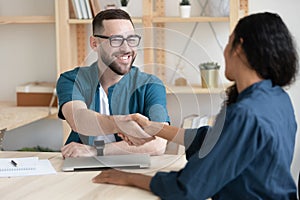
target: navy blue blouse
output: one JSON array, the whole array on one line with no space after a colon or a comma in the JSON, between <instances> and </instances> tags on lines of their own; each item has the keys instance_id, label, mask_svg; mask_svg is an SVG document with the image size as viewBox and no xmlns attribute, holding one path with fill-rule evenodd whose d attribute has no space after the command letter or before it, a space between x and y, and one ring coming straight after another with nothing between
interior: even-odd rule
<instances>
[{"instance_id":1,"label":"navy blue blouse","mask_svg":"<svg viewBox=\"0 0 300 200\"><path fill-rule=\"evenodd\" d=\"M217 117L214 127L202 127L198 129L188 129L185 133L185 138L186 156L188 161L185 167L181 170L177 172L159 172L152 178L150 186L151 191L163 199L187 199L191 200L195 199L199 200L208 198L221 199L296 199L296 186L290 172L290 168L293 156L297 125L295 120L294 111L289 96L281 87L273 86L271 80L265 80L250 86L239 94L237 102L228 106L223 107Z\"/></svg>"}]
</instances>

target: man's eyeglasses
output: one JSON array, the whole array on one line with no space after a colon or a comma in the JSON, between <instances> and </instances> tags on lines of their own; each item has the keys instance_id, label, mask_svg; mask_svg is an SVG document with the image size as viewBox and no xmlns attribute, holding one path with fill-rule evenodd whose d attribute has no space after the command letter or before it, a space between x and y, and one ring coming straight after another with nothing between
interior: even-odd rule
<instances>
[{"instance_id":1,"label":"man's eyeglasses","mask_svg":"<svg viewBox=\"0 0 300 200\"><path fill-rule=\"evenodd\" d=\"M104 39L108 39L112 47L120 47L126 39L128 46L132 47L136 47L138 46L140 42L141 36L137 35L129 35L129 36L125 38L121 35L113 35L109 37L110 36L98 35L94 35L94 37L98 37Z\"/></svg>"}]
</instances>

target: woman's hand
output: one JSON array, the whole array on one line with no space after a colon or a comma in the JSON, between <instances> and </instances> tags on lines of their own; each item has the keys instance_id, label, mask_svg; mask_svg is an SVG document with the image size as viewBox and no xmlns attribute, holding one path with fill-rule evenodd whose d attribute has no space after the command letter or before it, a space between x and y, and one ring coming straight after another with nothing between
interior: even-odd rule
<instances>
[{"instance_id":1,"label":"woman's hand","mask_svg":"<svg viewBox=\"0 0 300 200\"><path fill-rule=\"evenodd\" d=\"M146 190L150 191L150 182L152 177L141 174L135 173L124 172L112 169L113 170L107 170L103 171L91 180L95 183L105 183L118 185L129 186L133 186Z\"/></svg>"}]
</instances>

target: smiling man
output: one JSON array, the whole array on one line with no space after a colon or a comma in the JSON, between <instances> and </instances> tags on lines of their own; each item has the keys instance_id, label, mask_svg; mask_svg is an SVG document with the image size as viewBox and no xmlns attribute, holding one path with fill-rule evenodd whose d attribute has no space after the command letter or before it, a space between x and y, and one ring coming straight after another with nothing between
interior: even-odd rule
<instances>
[{"instance_id":1,"label":"smiling man","mask_svg":"<svg viewBox=\"0 0 300 200\"><path fill-rule=\"evenodd\" d=\"M98 60L90 66L79 67L61 74L57 82L57 91L59 103L59 112L58 116L62 119L67 121L72 130L69 137L61 150L64 157L76 157L102 155L137 153L147 153L153 155L158 155L164 153L166 145L166 140L158 138L138 147L130 146L116 135L120 130L129 132L131 131L138 132L142 135L144 134L143 130L139 127L129 130L123 125L117 122L123 116L119 116L134 113L139 113L144 115L153 121L165 123L169 123L169 118L166 107L166 94L164 84L155 76L141 72L138 68L132 65L137 55L136 51L142 37L135 33L134 26L130 17L127 13L119 9L111 9L102 11L95 16L93 23L93 34L90 38L90 46L98 54Z\"/></svg>"}]
</instances>

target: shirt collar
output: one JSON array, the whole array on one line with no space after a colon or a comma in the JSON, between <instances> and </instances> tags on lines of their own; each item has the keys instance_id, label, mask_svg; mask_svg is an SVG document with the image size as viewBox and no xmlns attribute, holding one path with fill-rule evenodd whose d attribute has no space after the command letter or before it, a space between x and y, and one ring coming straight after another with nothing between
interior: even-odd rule
<instances>
[{"instance_id":1,"label":"shirt collar","mask_svg":"<svg viewBox=\"0 0 300 200\"><path fill-rule=\"evenodd\" d=\"M245 97L257 90L261 90L262 89L266 90L267 88L267 90L272 88L272 81L268 79L269 80L263 80L259 82L253 84L242 91L238 96L237 102L238 101L239 101L243 99Z\"/></svg>"}]
</instances>

